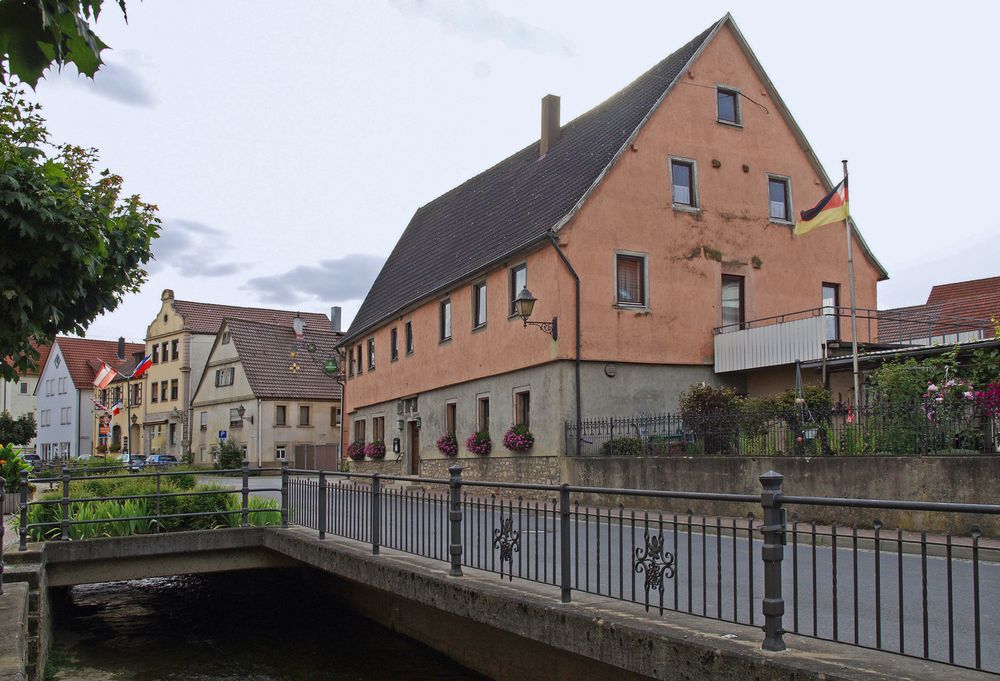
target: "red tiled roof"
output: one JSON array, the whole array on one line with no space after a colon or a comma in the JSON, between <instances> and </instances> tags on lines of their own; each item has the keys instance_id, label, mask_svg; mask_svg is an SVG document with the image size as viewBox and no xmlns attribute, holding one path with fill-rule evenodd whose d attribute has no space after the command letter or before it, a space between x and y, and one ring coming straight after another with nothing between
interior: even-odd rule
<instances>
[{"instance_id":1,"label":"red tiled roof","mask_svg":"<svg viewBox=\"0 0 1000 681\"><path fill-rule=\"evenodd\" d=\"M332 332L329 326L306 328L304 342L298 343L298 356L293 360L290 356L291 347L296 344L294 332L290 325L271 325L236 318L224 320L239 356L240 361L255 397L262 399L296 399L341 400L341 385L323 372L322 366L325 359L335 356L334 347L341 334ZM295 374L288 369L295 361L300 369ZM315 343L316 351L310 354L305 347Z\"/></svg>"},{"instance_id":2,"label":"red tiled roof","mask_svg":"<svg viewBox=\"0 0 1000 681\"><path fill-rule=\"evenodd\" d=\"M39 356L35 369L22 372L22 376L39 376L46 363L51 346L49 345L40 345L34 340L30 341L32 347L39 352ZM4 357L4 361L9 365L13 363L12 357Z\"/></svg>"},{"instance_id":3,"label":"red tiled roof","mask_svg":"<svg viewBox=\"0 0 1000 681\"><path fill-rule=\"evenodd\" d=\"M981 279L937 285L933 287L926 303L941 305L950 314L957 316L989 320L993 317L1000 318L1000 276Z\"/></svg>"},{"instance_id":4,"label":"red tiled roof","mask_svg":"<svg viewBox=\"0 0 1000 681\"><path fill-rule=\"evenodd\" d=\"M73 337L58 336L55 340L60 349L68 370L77 389L85 390L92 386L94 378L101 365L101 360L106 362L120 372L129 373L135 365L134 353L144 353L145 344L125 343L125 357L122 361L117 358L118 341L107 341Z\"/></svg>"},{"instance_id":5,"label":"red tiled roof","mask_svg":"<svg viewBox=\"0 0 1000 681\"><path fill-rule=\"evenodd\" d=\"M216 334L224 318L233 318L268 324L290 326L293 318L298 314L305 322L307 327L330 329L332 325L328 316L322 313L299 312L286 310L246 307L179 300L174 300L173 304L176 311L184 317L186 327L193 333L204 334Z\"/></svg>"}]
</instances>

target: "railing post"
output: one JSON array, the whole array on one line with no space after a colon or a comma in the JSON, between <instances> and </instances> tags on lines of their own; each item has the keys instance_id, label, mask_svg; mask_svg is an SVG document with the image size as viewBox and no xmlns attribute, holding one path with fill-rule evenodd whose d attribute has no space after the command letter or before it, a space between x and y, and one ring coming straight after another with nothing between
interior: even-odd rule
<instances>
[{"instance_id":1,"label":"railing post","mask_svg":"<svg viewBox=\"0 0 1000 681\"><path fill-rule=\"evenodd\" d=\"M68 466L64 462L61 469L62 473L61 477L62 483L62 495L60 503L61 509L61 541L69 541L70 501L70 476Z\"/></svg>"},{"instance_id":2,"label":"railing post","mask_svg":"<svg viewBox=\"0 0 1000 681\"><path fill-rule=\"evenodd\" d=\"M286 458L281 461L281 528L288 528L289 490L288 463Z\"/></svg>"},{"instance_id":3,"label":"railing post","mask_svg":"<svg viewBox=\"0 0 1000 681\"><path fill-rule=\"evenodd\" d=\"M450 529L450 552L451 568L449 572L450 576L462 576L462 561L463 551L461 522L462 524L461 491L462 484L461 477L463 466L456 464L449 467L450 478L449 482L450 494L450 507L449 511Z\"/></svg>"},{"instance_id":4,"label":"railing post","mask_svg":"<svg viewBox=\"0 0 1000 681\"><path fill-rule=\"evenodd\" d=\"M381 510L381 483L379 473L375 472L372 478L372 491L371 526L372 555L379 555L380 548Z\"/></svg>"},{"instance_id":5,"label":"railing post","mask_svg":"<svg viewBox=\"0 0 1000 681\"><path fill-rule=\"evenodd\" d=\"M561 592L561 601L568 604L571 600L571 551L570 547L571 517L569 485L565 483L560 486L559 504L560 508L560 560L561 574L560 578Z\"/></svg>"},{"instance_id":6,"label":"railing post","mask_svg":"<svg viewBox=\"0 0 1000 681\"><path fill-rule=\"evenodd\" d=\"M27 551L28 521L28 475L27 471L22 470L20 475L19 502L19 551Z\"/></svg>"},{"instance_id":7,"label":"railing post","mask_svg":"<svg viewBox=\"0 0 1000 681\"><path fill-rule=\"evenodd\" d=\"M249 526L249 463L248 459L244 458L241 463L242 486L241 491L241 527L245 528Z\"/></svg>"},{"instance_id":8,"label":"railing post","mask_svg":"<svg viewBox=\"0 0 1000 681\"><path fill-rule=\"evenodd\" d=\"M158 466L155 475L155 511L156 533L160 532L162 528L161 511L161 501L160 497L161 493L161 472Z\"/></svg>"},{"instance_id":9,"label":"railing post","mask_svg":"<svg viewBox=\"0 0 1000 681\"><path fill-rule=\"evenodd\" d=\"M761 500L763 511L763 538L762 559L764 563L764 597L762 603L762 610L765 621L764 627L765 637L761 649L768 651L783 651L786 647L783 638L782 618L784 613L784 602L782 594L782 567L785 530L785 512L782 506L782 475L773 471L769 471L758 477L762 485Z\"/></svg>"},{"instance_id":10,"label":"railing post","mask_svg":"<svg viewBox=\"0 0 1000 681\"><path fill-rule=\"evenodd\" d=\"M325 471L320 469L318 479L318 533L320 541L325 539L327 524L327 480Z\"/></svg>"},{"instance_id":11,"label":"railing post","mask_svg":"<svg viewBox=\"0 0 1000 681\"><path fill-rule=\"evenodd\" d=\"M3 585L3 581L4 565L3 554L5 527L4 519L3 515L5 507L5 479L0 476L0 596L4 596Z\"/></svg>"}]
</instances>

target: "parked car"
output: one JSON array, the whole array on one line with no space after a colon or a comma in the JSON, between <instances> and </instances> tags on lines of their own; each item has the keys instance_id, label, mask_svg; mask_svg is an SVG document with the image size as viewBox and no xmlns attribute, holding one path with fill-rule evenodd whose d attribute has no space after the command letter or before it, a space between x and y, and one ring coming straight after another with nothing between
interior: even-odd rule
<instances>
[{"instance_id":1,"label":"parked car","mask_svg":"<svg viewBox=\"0 0 1000 681\"><path fill-rule=\"evenodd\" d=\"M32 468L38 468L41 464L41 459L39 455L30 453L25 453L27 454L23 454L23 460L32 466Z\"/></svg>"},{"instance_id":2,"label":"parked car","mask_svg":"<svg viewBox=\"0 0 1000 681\"><path fill-rule=\"evenodd\" d=\"M154 454L145 459L145 466L150 467L165 467L173 465L177 465L180 463L176 456L172 455L158 454Z\"/></svg>"},{"instance_id":3,"label":"parked car","mask_svg":"<svg viewBox=\"0 0 1000 681\"><path fill-rule=\"evenodd\" d=\"M141 470L146 464L147 456L139 454L133 455L126 454L121 457L120 461L124 467L125 466L132 470Z\"/></svg>"}]
</instances>

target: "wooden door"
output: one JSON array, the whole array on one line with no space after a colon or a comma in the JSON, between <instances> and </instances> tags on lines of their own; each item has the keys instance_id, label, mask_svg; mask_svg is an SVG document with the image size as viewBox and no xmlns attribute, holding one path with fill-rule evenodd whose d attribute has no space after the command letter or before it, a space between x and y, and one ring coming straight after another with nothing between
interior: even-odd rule
<instances>
[{"instance_id":1,"label":"wooden door","mask_svg":"<svg viewBox=\"0 0 1000 681\"><path fill-rule=\"evenodd\" d=\"M416 421L408 421L409 429L409 445L410 453L408 474L413 475L419 475L419 464L420 460L419 447L419 437L420 429Z\"/></svg>"}]
</instances>

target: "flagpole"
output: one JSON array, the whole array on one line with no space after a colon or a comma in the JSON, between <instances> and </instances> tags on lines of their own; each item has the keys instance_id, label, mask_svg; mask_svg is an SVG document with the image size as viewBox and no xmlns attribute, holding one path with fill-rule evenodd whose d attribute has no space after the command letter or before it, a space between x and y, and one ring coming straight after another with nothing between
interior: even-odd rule
<instances>
[{"instance_id":1,"label":"flagpole","mask_svg":"<svg viewBox=\"0 0 1000 681\"><path fill-rule=\"evenodd\" d=\"M852 241L853 239L849 207L849 186L847 192L847 202L848 210L845 216L849 277L852 331L852 351L854 407L860 417L860 393L858 349L857 314ZM843 174L845 184L848 176L847 160L843 160Z\"/></svg>"}]
</instances>

